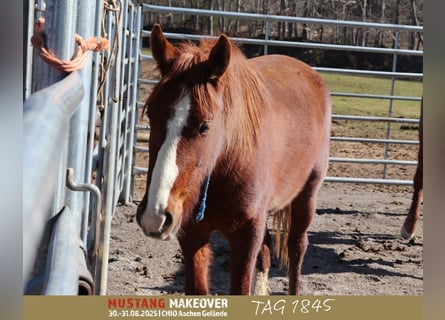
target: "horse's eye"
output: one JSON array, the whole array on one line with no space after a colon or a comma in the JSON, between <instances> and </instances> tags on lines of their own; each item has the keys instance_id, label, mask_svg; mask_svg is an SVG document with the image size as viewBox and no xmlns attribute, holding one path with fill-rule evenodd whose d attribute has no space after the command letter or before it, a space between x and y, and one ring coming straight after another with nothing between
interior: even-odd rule
<instances>
[{"instance_id":1,"label":"horse's eye","mask_svg":"<svg viewBox=\"0 0 445 320\"><path fill-rule=\"evenodd\" d=\"M209 123L207 122L202 122L199 127L199 134L202 135L208 132L209 130Z\"/></svg>"}]
</instances>

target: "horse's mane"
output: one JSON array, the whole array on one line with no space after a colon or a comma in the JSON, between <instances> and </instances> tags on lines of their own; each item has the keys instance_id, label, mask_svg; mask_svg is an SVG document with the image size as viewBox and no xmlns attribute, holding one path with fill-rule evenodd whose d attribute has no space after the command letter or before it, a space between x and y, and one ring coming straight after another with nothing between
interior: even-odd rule
<instances>
[{"instance_id":1,"label":"horse's mane","mask_svg":"<svg viewBox=\"0 0 445 320\"><path fill-rule=\"evenodd\" d=\"M235 43L232 42L230 63L226 71L221 78L216 81L217 91L222 90L225 116L225 123L226 151L231 152L230 158L234 160L243 161L244 157L248 156L259 133L261 114L261 106L269 103L264 91L264 86L261 79L255 70L250 67L245 56ZM207 60L211 50L215 44L216 40L203 40L198 47L192 44L183 44L179 47L181 52L193 53L195 66L198 65L203 61ZM206 108L211 108L213 98L209 93L209 83L207 78L203 82L197 81L198 84L193 88L195 96L199 99L200 104ZM209 75L206 74L199 77L206 77Z\"/></svg>"},{"instance_id":2,"label":"horse's mane","mask_svg":"<svg viewBox=\"0 0 445 320\"><path fill-rule=\"evenodd\" d=\"M255 70L246 63L247 59L237 46L232 45L232 52L230 64L226 72L220 81L225 87L223 98L225 103L226 123L225 123L228 146L233 153L234 149L240 150L243 155L247 155L252 148L253 144L258 137L261 117L261 107L268 103L264 90L264 86L261 79Z\"/></svg>"},{"instance_id":3,"label":"horse's mane","mask_svg":"<svg viewBox=\"0 0 445 320\"><path fill-rule=\"evenodd\" d=\"M226 151L232 153L230 157L234 161L243 161L248 156L259 133L261 114L261 106L269 103L265 94L263 82L255 70L247 63L247 59L237 45L231 42L231 54L230 63L225 73L214 83L208 77L207 61L210 53L217 40L201 40L199 46L189 42L181 43L176 46L180 54L176 59L169 70L153 90L153 93L162 86L169 83L175 82L175 78L186 72L189 78L185 81L191 84L191 88L186 88L192 91L194 96L207 114L213 114L213 106L219 102L212 100L216 98L210 93L209 86L216 86L216 90L222 92L224 109L226 147ZM146 104L145 108L150 104L149 99Z\"/></svg>"}]
</instances>

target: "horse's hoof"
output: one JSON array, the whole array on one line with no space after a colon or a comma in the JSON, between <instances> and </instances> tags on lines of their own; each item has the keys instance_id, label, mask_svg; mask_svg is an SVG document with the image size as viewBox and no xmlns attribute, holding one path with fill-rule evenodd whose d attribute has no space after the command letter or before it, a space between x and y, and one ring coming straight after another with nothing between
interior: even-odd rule
<instances>
[{"instance_id":1,"label":"horse's hoof","mask_svg":"<svg viewBox=\"0 0 445 320\"><path fill-rule=\"evenodd\" d=\"M404 225L401 230L401 235L404 239L409 240L413 239L414 235L414 232L411 232L413 233L407 231Z\"/></svg>"},{"instance_id":2,"label":"horse's hoof","mask_svg":"<svg viewBox=\"0 0 445 320\"><path fill-rule=\"evenodd\" d=\"M260 272L257 270L255 270L253 287L253 295L258 296L265 296L270 294L270 291L268 277L268 270L264 272Z\"/></svg>"}]
</instances>

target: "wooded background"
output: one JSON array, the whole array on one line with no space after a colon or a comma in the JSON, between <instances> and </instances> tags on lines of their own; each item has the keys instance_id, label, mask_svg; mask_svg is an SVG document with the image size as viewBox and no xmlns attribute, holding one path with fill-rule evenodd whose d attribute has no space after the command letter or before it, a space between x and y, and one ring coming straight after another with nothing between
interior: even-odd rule
<instances>
[{"instance_id":1,"label":"wooded background","mask_svg":"<svg viewBox=\"0 0 445 320\"><path fill-rule=\"evenodd\" d=\"M423 25L423 0L148 0L139 2L156 5L171 6L183 8L193 8L248 13L252 13L312 18L385 23L411 25ZM276 23L271 26L271 38L286 40L311 41L338 44L385 47L394 47L394 32L381 30L373 30L361 28L324 26L320 24ZM165 29L184 29L190 32L202 34L218 34L222 32L232 36L239 36L253 38L260 38L265 36L265 23L261 21L200 16L159 13L145 13L145 25L150 26L159 21ZM418 33L406 32L406 34L400 33L399 48L419 50L423 48L423 35Z\"/></svg>"}]
</instances>

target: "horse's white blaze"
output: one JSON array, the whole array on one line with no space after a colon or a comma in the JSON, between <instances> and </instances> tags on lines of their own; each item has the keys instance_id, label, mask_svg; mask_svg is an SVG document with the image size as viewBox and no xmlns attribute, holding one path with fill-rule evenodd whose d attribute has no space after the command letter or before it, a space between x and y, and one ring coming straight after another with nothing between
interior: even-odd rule
<instances>
[{"instance_id":1,"label":"horse's white blaze","mask_svg":"<svg viewBox=\"0 0 445 320\"><path fill-rule=\"evenodd\" d=\"M165 211L167 207L170 192L179 173L176 161L177 151L181 133L187 122L190 108L190 97L186 95L178 102L174 108L175 111L173 117L167 122L167 128L166 137L158 153L156 162L154 167L148 194L148 201L146 209L142 218L142 223L147 231L152 232L160 231L165 220Z\"/></svg>"}]
</instances>

